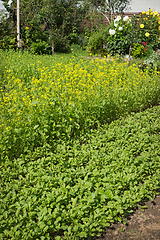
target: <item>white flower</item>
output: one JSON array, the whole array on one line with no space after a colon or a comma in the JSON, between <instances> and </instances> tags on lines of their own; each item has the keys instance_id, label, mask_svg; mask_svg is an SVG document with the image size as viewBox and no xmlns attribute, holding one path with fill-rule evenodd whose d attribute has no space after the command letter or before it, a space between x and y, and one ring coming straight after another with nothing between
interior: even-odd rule
<instances>
[{"instance_id":1,"label":"white flower","mask_svg":"<svg viewBox=\"0 0 160 240\"><path fill-rule=\"evenodd\" d=\"M118 25L117 21L115 19L114 21L114 26L117 27Z\"/></svg>"},{"instance_id":2,"label":"white flower","mask_svg":"<svg viewBox=\"0 0 160 240\"><path fill-rule=\"evenodd\" d=\"M109 32L110 35L114 35L116 31L112 29L110 29Z\"/></svg>"},{"instance_id":3,"label":"white flower","mask_svg":"<svg viewBox=\"0 0 160 240\"><path fill-rule=\"evenodd\" d=\"M123 30L123 27L119 27L118 30L121 31Z\"/></svg>"},{"instance_id":4,"label":"white flower","mask_svg":"<svg viewBox=\"0 0 160 240\"><path fill-rule=\"evenodd\" d=\"M123 17L123 21L128 21L129 17L128 16L124 16L126 17Z\"/></svg>"},{"instance_id":5,"label":"white flower","mask_svg":"<svg viewBox=\"0 0 160 240\"><path fill-rule=\"evenodd\" d=\"M116 21L117 21L121 20L121 16L117 16L115 20Z\"/></svg>"}]
</instances>

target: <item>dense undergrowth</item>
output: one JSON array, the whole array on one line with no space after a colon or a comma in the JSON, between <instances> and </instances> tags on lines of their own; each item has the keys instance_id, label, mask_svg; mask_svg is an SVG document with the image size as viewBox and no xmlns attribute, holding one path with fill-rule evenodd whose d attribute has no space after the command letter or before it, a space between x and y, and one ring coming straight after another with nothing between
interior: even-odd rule
<instances>
[{"instance_id":1,"label":"dense undergrowth","mask_svg":"<svg viewBox=\"0 0 160 240\"><path fill-rule=\"evenodd\" d=\"M142 110L155 104L159 104L160 87L159 72L150 73L139 70L136 63L127 68L127 63L121 63L116 59L112 61L102 60L91 60L80 56L74 51L71 55L35 56L27 53L11 52L1 52L1 92L0 106L1 116L0 131L1 158L0 169L1 173L0 190L0 239L6 240L11 239L69 239L90 239L101 234L105 226L109 226L111 222L124 221L125 215L130 212L140 201L153 198L160 189L160 107L155 106L142 112Z\"/></svg>"}]
</instances>

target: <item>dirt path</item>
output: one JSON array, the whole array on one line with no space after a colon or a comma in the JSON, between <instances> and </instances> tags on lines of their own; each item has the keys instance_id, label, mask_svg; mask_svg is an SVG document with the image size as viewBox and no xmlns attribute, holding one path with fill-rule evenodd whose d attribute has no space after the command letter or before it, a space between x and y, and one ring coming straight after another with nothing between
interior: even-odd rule
<instances>
[{"instance_id":1,"label":"dirt path","mask_svg":"<svg viewBox=\"0 0 160 240\"><path fill-rule=\"evenodd\" d=\"M146 240L160 240L160 195L159 195L151 202L149 201L145 204L146 208L142 210L139 206L132 214L127 217L127 223L126 225L120 224L122 223L114 224L106 229L106 231L101 237L93 239L96 240Z\"/></svg>"}]
</instances>

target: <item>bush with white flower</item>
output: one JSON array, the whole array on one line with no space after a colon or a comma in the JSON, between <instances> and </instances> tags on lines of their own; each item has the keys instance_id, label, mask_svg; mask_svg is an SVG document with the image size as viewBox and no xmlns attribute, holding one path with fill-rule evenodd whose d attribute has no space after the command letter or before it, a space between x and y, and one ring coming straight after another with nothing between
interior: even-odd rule
<instances>
[{"instance_id":1,"label":"bush with white flower","mask_svg":"<svg viewBox=\"0 0 160 240\"><path fill-rule=\"evenodd\" d=\"M109 35L107 36L105 44L107 47L108 52L113 55L118 54L127 54L129 50L129 47L131 43L131 39L132 25L129 17L127 16L121 17L123 16L118 15L111 24L110 27L109 31Z\"/></svg>"}]
</instances>

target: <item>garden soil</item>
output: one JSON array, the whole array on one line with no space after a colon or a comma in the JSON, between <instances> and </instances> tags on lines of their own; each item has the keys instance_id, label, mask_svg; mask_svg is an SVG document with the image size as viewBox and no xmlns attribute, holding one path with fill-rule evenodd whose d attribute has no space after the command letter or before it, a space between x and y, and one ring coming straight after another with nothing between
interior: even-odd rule
<instances>
[{"instance_id":1,"label":"garden soil","mask_svg":"<svg viewBox=\"0 0 160 240\"><path fill-rule=\"evenodd\" d=\"M121 223L113 224L105 229L105 233L100 237L92 239L95 240L160 240L160 195L158 195L153 201L149 201L144 204L142 204L134 210L134 212L126 217L126 220L124 220L128 223L125 225Z\"/></svg>"}]
</instances>

